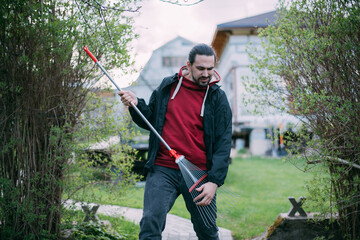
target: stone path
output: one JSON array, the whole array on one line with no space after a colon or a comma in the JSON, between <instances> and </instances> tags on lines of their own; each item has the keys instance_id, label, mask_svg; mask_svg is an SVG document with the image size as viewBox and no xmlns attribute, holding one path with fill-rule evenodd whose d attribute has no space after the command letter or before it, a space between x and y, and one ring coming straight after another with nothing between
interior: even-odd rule
<instances>
[{"instance_id":1,"label":"stone path","mask_svg":"<svg viewBox=\"0 0 360 240\"><path fill-rule=\"evenodd\" d=\"M165 229L163 232L162 237L163 240L198 240L193 229L191 221L187 219L170 214L167 214L167 221ZM122 216L127 220L139 224L142 214L142 209L137 209L118 206L108 205L101 205L96 213L115 217ZM219 232L220 240L233 240L233 238L230 230L222 228L219 228ZM81 209L81 203L75 204L76 209ZM64 204L70 207L71 201L69 201Z\"/></svg>"}]
</instances>

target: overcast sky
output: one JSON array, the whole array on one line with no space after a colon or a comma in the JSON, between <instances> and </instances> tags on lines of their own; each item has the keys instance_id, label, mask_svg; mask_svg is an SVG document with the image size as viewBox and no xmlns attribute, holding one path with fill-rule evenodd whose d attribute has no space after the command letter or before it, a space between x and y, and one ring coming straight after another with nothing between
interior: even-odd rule
<instances>
[{"instance_id":1,"label":"overcast sky","mask_svg":"<svg viewBox=\"0 0 360 240\"><path fill-rule=\"evenodd\" d=\"M140 4L142 7L138 13L134 14L135 26L135 31L140 35L138 39L134 40L132 44L133 48L133 53L135 55L136 68L141 69L149 59L153 51L179 35L196 43L204 43L211 44L217 25L227 22L233 21L252 16L275 10L278 0L205 0L195 5L189 6L179 6L159 0L143 0ZM116 80L121 87L126 87L130 81L135 81L138 74L121 77L121 81ZM196 0L177 0L182 3L185 1L192 2Z\"/></svg>"}]
</instances>

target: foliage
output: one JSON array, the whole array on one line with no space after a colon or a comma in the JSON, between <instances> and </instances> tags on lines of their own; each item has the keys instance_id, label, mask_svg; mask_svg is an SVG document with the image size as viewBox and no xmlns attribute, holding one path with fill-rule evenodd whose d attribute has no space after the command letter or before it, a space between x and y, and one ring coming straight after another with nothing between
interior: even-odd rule
<instances>
[{"instance_id":1,"label":"foliage","mask_svg":"<svg viewBox=\"0 0 360 240\"><path fill-rule=\"evenodd\" d=\"M91 222L87 222L89 223L85 223L77 224L74 228L71 237L75 239L91 240L94 239L109 240L126 239L125 237L115 232L113 233L109 232L109 231L103 224L99 223Z\"/></svg>"},{"instance_id":2,"label":"foliage","mask_svg":"<svg viewBox=\"0 0 360 240\"><path fill-rule=\"evenodd\" d=\"M138 240L139 237L138 236L140 231L140 227L139 225L132 222L127 221L124 217L118 218L120 217L113 217L101 215L99 215L100 219L103 219L111 222L112 228L122 235L126 236L126 240Z\"/></svg>"},{"instance_id":3,"label":"foliage","mask_svg":"<svg viewBox=\"0 0 360 240\"><path fill-rule=\"evenodd\" d=\"M257 54L250 54L254 62L252 66L258 81L252 85L252 90L259 102L275 106L279 109L297 116L303 121L305 129L313 133L314 139L308 139L302 132L298 132L307 142L307 149L304 153L306 161L301 164L305 171L311 169L316 165L322 165L316 170L322 169L330 174L329 179L320 178L311 185L310 193L314 193L311 197L322 205L321 199L332 202L328 211L339 214L343 235L350 239L358 239L360 235L360 161L359 156L360 137L359 133L360 125L360 105L359 101L360 87L359 77L360 67L360 38L360 1L306 0L293 0L287 5L284 1L280 2L277 14L278 18L275 24L263 30L260 35L264 38L262 50L258 49Z\"/></svg>"},{"instance_id":4,"label":"foliage","mask_svg":"<svg viewBox=\"0 0 360 240\"><path fill-rule=\"evenodd\" d=\"M116 217L111 217L100 215L98 215L100 219L99 223L90 222L88 223L81 223L82 219L84 219L84 214L82 211L78 211L63 209L62 212L65 217L66 221L62 221L62 234L63 238L68 239L119 239L134 240L138 239L139 226L133 223L127 221L122 218ZM110 224L105 223L107 220Z\"/></svg>"},{"instance_id":5,"label":"foliage","mask_svg":"<svg viewBox=\"0 0 360 240\"><path fill-rule=\"evenodd\" d=\"M86 44L98 59L104 60L104 66L110 69L115 66L125 68L131 65L128 43L136 36L132 30L130 13L137 10L133 3L137 0L113 1L108 4L105 0L89 1L76 0L72 1L62 0L43 1L13 0L4 0L0 6L0 110L0 239L37 239L58 234L61 217L60 210L64 172L71 158L72 134L86 101L87 91L94 85L100 74L94 72L93 64L81 48Z\"/></svg>"},{"instance_id":6,"label":"foliage","mask_svg":"<svg viewBox=\"0 0 360 240\"><path fill-rule=\"evenodd\" d=\"M64 200L69 199L75 199L78 201L97 202L101 201L102 195L97 194L95 189L99 188L106 192L111 193L114 197L118 197L125 192L128 186L132 186L140 177L131 171L135 159L136 151L131 146L134 135L131 125L132 124L129 113L125 109L119 112L119 100L112 97L116 94L110 90L103 90L96 92L92 92L88 94L88 100L86 106L83 111L82 116L75 128L74 137L74 159L68 166L66 170L64 192L63 196ZM110 97L101 97L102 95L106 96L110 94Z\"/></svg>"}]
</instances>

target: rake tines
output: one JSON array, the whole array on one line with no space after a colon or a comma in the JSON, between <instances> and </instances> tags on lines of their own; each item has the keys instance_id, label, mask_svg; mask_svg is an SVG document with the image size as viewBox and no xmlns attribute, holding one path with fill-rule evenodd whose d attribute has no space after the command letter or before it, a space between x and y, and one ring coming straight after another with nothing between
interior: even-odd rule
<instances>
[{"instance_id":1,"label":"rake tines","mask_svg":"<svg viewBox=\"0 0 360 240\"><path fill-rule=\"evenodd\" d=\"M197 197L201 192L199 192L195 189L207 182L207 176L206 172L202 170L195 165L189 161L183 156L179 156L176 160L186 184L193 199ZM211 201L210 205L205 206L201 206L197 205L196 206L203 221L206 227L216 227L216 220L217 216L216 211L217 211L216 204L216 195L212 201ZM199 199L196 203L200 201Z\"/></svg>"}]
</instances>

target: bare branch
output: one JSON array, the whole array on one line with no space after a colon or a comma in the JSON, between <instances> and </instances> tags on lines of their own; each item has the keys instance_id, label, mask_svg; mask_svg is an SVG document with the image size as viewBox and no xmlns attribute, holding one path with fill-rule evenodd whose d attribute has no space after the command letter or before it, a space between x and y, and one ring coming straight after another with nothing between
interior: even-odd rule
<instances>
[{"instance_id":1,"label":"bare branch","mask_svg":"<svg viewBox=\"0 0 360 240\"><path fill-rule=\"evenodd\" d=\"M183 0L184 3L180 3L180 1L178 0L160 0L160 1L176 5L181 6L190 6L195 5L205 0L197 0L196 2L190 3L186 3L189 1L187 0Z\"/></svg>"},{"instance_id":2,"label":"bare branch","mask_svg":"<svg viewBox=\"0 0 360 240\"><path fill-rule=\"evenodd\" d=\"M136 9L124 9L117 7L111 7L105 6L100 3L96 0L93 0L101 10L112 10L124 12L134 12L132 13L138 12L141 7L137 7ZM97 8L97 7L90 3L92 2L84 0L83 2L88 4L90 6Z\"/></svg>"},{"instance_id":3,"label":"bare branch","mask_svg":"<svg viewBox=\"0 0 360 240\"><path fill-rule=\"evenodd\" d=\"M353 167L358 168L356 169L360 169L360 165L359 165L355 163L350 162L339 158L331 157L328 156L328 158L339 162L350 166Z\"/></svg>"}]
</instances>

